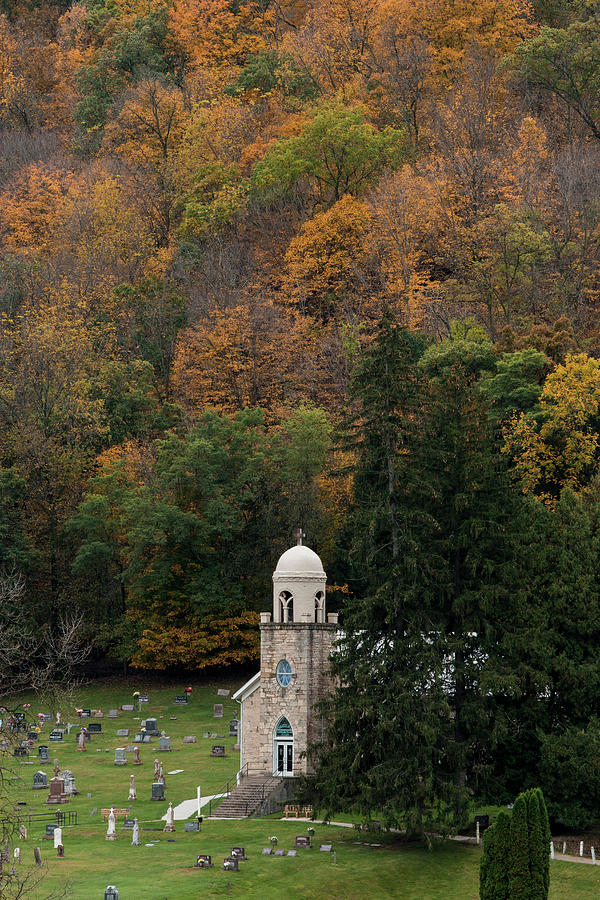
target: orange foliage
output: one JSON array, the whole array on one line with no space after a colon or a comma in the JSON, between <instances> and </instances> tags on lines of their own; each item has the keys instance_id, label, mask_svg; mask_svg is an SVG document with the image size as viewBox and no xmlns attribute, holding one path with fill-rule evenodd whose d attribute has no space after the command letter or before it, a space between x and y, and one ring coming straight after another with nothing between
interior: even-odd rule
<instances>
[{"instance_id":1,"label":"orange foliage","mask_svg":"<svg viewBox=\"0 0 600 900\"><path fill-rule=\"evenodd\" d=\"M250 54L258 52L265 47L265 38L261 31L261 5L256 2L241 2L234 13L230 0L174 0L169 16L169 22L174 41L194 65L203 66L243 65Z\"/></svg>"},{"instance_id":2,"label":"orange foliage","mask_svg":"<svg viewBox=\"0 0 600 900\"><path fill-rule=\"evenodd\" d=\"M21 170L11 186L0 194L0 233L7 249L24 251L35 255L48 248L54 227L59 220L63 204L74 177L70 171L39 163L34 163Z\"/></svg>"},{"instance_id":3,"label":"orange foliage","mask_svg":"<svg viewBox=\"0 0 600 900\"><path fill-rule=\"evenodd\" d=\"M190 669L201 669L213 666L225 666L256 661L260 654L260 640L258 628L259 613L248 611L235 616L211 617L188 625L177 627L161 622L152 622L143 631L138 644L138 649L131 662L132 667L164 670L171 666L185 666Z\"/></svg>"}]
</instances>

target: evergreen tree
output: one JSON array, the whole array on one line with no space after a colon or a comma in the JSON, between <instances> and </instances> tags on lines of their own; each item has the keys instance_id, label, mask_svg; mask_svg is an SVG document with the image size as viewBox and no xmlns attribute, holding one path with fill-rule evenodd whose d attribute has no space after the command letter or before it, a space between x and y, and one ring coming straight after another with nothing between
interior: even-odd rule
<instances>
[{"instance_id":1,"label":"evergreen tree","mask_svg":"<svg viewBox=\"0 0 600 900\"><path fill-rule=\"evenodd\" d=\"M483 838L483 851L480 868L480 900L510 900L508 878L508 862L510 846L509 842L511 818L508 813L502 810L493 826L485 831Z\"/></svg>"},{"instance_id":2,"label":"evergreen tree","mask_svg":"<svg viewBox=\"0 0 600 900\"><path fill-rule=\"evenodd\" d=\"M537 796L540 811L541 831L541 864L544 888L545 892L543 896L547 898L549 890L550 872L550 851L551 833L549 819L547 809L542 790L536 787L535 792Z\"/></svg>"},{"instance_id":3,"label":"evergreen tree","mask_svg":"<svg viewBox=\"0 0 600 900\"><path fill-rule=\"evenodd\" d=\"M509 882L509 896L523 900L533 900L534 895L531 890L530 863L530 852L527 803L525 794L520 794L515 801L512 815L510 831Z\"/></svg>"},{"instance_id":4,"label":"evergreen tree","mask_svg":"<svg viewBox=\"0 0 600 900\"><path fill-rule=\"evenodd\" d=\"M545 857L549 854L544 845L545 833L543 828L538 796L536 790L528 790L525 795L527 808L529 847L530 893L531 900L543 900L548 896L544 883Z\"/></svg>"}]
</instances>

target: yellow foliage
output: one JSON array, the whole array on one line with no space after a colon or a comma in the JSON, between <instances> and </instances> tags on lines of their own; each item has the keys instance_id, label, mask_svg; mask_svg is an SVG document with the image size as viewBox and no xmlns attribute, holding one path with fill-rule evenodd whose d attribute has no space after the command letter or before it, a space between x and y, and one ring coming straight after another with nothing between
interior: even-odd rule
<instances>
[{"instance_id":1,"label":"yellow foliage","mask_svg":"<svg viewBox=\"0 0 600 900\"><path fill-rule=\"evenodd\" d=\"M587 482L595 469L600 448L599 437L596 428L600 406L600 361L583 354L568 355L564 365L559 365L548 375L540 398L539 413L535 416L522 414L513 419L506 430L503 452L511 455L524 492L537 494L547 505L552 505L565 485L579 491Z\"/></svg>"},{"instance_id":2,"label":"yellow foliage","mask_svg":"<svg viewBox=\"0 0 600 900\"><path fill-rule=\"evenodd\" d=\"M375 249L369 239L371 232L371 212L366 203L346 195L329 209L305 223L291 242L285 255L286 273L283 284L286 302L295 304L304 312L327 319L333 314L344 311L350 312L354 304L354 295L362 288L371 289L375 264Z\"/></svg>"}]
</instances>

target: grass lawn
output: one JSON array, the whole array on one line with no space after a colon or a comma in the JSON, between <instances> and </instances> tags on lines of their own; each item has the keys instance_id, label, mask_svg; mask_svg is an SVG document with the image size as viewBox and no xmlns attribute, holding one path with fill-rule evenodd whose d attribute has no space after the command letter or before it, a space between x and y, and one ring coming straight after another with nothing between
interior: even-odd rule
<instances>
[{"instance_id":1,"label":"grass lawn","mask_svg":"<svg viewBox=\"0 0 600 900\"><path fill-rule=\"evenodd\" d=\"M176 834L164 834L160 818L168 805L149 800L158 739L140 747L143 766L129 765L114 767L114 748L129 742L116 737L116 728L129 728L132 739L141 714L121 712L119 720L105 718L109 709L132 701L133 689L145 690L144 684L123 680L94 685L77 697L77 706L103 709L102 735L93 735L85 753L76 753L76 729L60 744L46 741L51 726L46 724L41 742L49 744L51 760L58 759L61 768L72 768L80 795L60 809L78 811L79 825L62 829L66 859L57 860L52 841L40 841L46 827L40 823L30 826L28 842L19 842L23 861L19 870L33 872L33 846L40 846L46 875L30 897L39 900L64 887L64 896L81 900L103 899L105 886L113 883L119 890L119 900L184 900L201 896L314 900L373 898L403 898L407 900L478 900L479 849L447 841L430 851L417 846L404 846L392 837L358 835L354 829L315 824L314 849L301 851L297 858L264 857L260 854L273 833L279 838L279 848L292 848L296 834L306 834L306 823L269 818L238 821L204 820L201 833L183 833L183 822L176 822ZM219 721L211 717L217 686L238 687L222 680L218 683L195 685L189 707L174 707L173 700L184 686L148 687L150 700L140 717L153 716L171 738L172 752L161 754L165 772L183 768L181 774L166 776L166 798L175 804L195 796L199 783L204 795L216 793L239 766L239 755L232 750L234 740L223 736L237 704L225 698L225 717ZM557 862L551 863L551 900L574 900L600 897L600 867ZM117 825L118 841L108 843L99 809L110 806L127 807L129 775L134 773L138 798L130 813L138 818L142 827L140 847L131 847L131 833ZM12 799L28 801L26 810L42 812L58 808L45 806L47 791L33 792L32 775L39 767L51 778L51 765L24 765L12 758L8 764L22 781L10 783ZM227 873L218 867L234 845L244 845L249 860L240 863L240 873ZM192 869L197 853L211 853L216 868L209 870ZM210 758L212 743L225 743L228 758ZM320 842L332 840L337 856L317 850ZM64 709L63 721L79 722L72 710ZM182 744L183 735L197 735L197 744ZM205 731L220 734L218 741L201 737ZM54 711L38 708L31 697L32 713Z\"/></svg>"}]
</instances>

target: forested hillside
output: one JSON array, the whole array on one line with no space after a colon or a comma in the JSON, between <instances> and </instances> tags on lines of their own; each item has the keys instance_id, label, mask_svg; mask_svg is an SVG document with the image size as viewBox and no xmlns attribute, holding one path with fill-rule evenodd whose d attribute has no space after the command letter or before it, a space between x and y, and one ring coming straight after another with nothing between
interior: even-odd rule
<instances>
[{"instance_id":1,"label":"forested hillside","mask_svg":"<svg viewBox=\"0 0 600 900\"><path fill-rule=\"evenodd\" d=\"M268 604L272 565L299 523L322 556L333 586L330 608L379 589L398 561L408 522L429 504L430 530L420 537L421 572L452 549L452 491L465 490L455 509L469 509L468 492L488 479L527 515L517 528L498 495L489 493L480 524L456 537L455 549L493 525L535 556L530 528L568 544L557 518L590 541L583 569L596 599L600 326L597 319L600 261L600 4L588 0L228 0L4 0L0 5L0 564L25 574L24 608L40 628L68 609L83 609L96 653L150 667L182 664L192 668L252 659L257 652L256 612ZM400 358L378 359L385 333L392 356L394 340L415 342L398 383L382 388ZM547 602L546 558L528 559L527 587ZM501 543L488 535L479 563L466 562L473 592ZM435 497L448 504L437 525L449 546L434 543ZM586 601L580 615L595 618L586 635L597 629L596 606ZM427 473L448 473L447 488L427 481ZM414 409L406 398L413 381L421 399ZM465 635L478 625L465 614L459 621ZM565 614L573 594L554 600Z\"/></svg>"}]
</instances>

